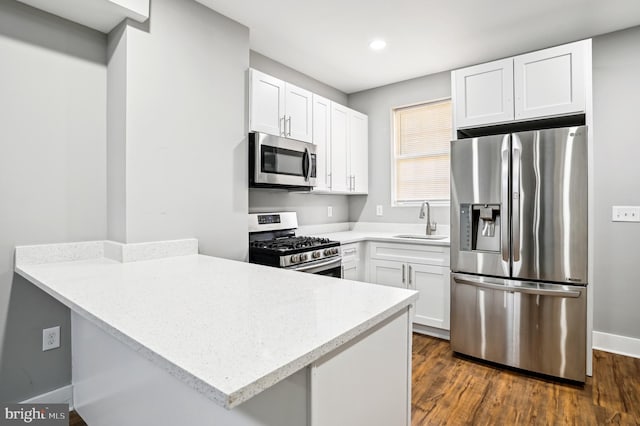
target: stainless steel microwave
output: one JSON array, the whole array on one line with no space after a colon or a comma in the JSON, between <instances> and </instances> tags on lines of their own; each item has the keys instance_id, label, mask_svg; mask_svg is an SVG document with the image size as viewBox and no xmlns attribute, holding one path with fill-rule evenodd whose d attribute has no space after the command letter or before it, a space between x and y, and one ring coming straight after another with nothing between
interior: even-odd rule
<instances>
[{"instance_id":1,"label":"stainless steel microwave","mask_svg":"<svg viewBox=\"0 0 640 426\"><path fill-rule=\"evenodd\" d=\"M316 185L316 146L309 143L253 131L249 136L249 177L250 187L259 188L275 188L303 190L309 190Z\"/></svg>"}]
</instances>

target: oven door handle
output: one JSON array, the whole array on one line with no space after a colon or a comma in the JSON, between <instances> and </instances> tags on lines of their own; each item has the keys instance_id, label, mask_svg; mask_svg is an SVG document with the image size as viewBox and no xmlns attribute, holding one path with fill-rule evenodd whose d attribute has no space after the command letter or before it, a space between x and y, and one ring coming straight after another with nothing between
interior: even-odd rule
<instances>
[{"instance_id":1,"label":"oven door handle","mask_svg":"<svg viewBox=\"0 0 640 426\"><path fill-rule=\"evenodd\" d=\"M304 272L313 273L328 269L331 269L331 267L337 267L341 265L341 257L337 257L320 263L307 264L289 268L287 269Z\"/></svg>"}]
</instances>

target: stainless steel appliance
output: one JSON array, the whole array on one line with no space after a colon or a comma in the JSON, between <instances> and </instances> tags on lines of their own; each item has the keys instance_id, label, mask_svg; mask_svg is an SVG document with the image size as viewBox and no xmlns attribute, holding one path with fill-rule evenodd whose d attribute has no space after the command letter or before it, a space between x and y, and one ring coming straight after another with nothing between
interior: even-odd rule
<instances>
[{"instance_id":1,"label":"stainless steel appliance","mask_svg":"<svg viewBox=\"0 0 640 426\"><path fill-rule=\"evenodd\" d=\"M252 132L249 136L249 177L250 187L263 188L278 188L294 190L309 190L316 185L316 146L309 143L277 136L269 135L264 133Z\"/></svg>"},{"instance_id":2,"label":"stainless steel appliance","mask_svg":"<svg viewBox=\"0 0 640 426\"><path fill-rule=\"evenodd\" d=\"M451 344L454 351L487 360L548 375L584 382L586 368L587 220L587 128L582 126L540 130L451 141Z\"/></svg>"},{"instance_id":3,"label":"stainless steel appliance","mask_svg":"<svg viewBox=\"0 0 640 426\"><path fill-rule=\"evenodd\" d=\"M249 262L254 263L341 278L342 274L342 263L340 243L324 238L299 236L295 235L297 227L297 216L295 212L281 212L279 213L267 213L249 214Z\"/></svg>"}]
</instances>

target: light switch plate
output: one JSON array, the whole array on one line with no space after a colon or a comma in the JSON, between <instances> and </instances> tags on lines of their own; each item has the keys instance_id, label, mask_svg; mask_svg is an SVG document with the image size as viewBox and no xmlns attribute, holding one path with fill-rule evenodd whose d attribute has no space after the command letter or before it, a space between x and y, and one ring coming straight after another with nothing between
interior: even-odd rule
<instances>
[{"instance_id":1,"label":"light switch plate","mask_svg":"<svg viewBox=\"0 0 640 426\"><path fill-rule=\"evenodd\" d=\"M612 221L617 222L640 222L640 206L612 206Z\"/></svg>"},{"instance_id":2,"label":"light switch plate","mask_svg":"<svg viewBox=\"0 0 640 426\"><path fill-rule=\"evenodd\" d=\"M327 209L327 217L332 217L333 213L333 211L332 206L328 206Z\"/></svg>"},{"instance_id":3,"label":"light switch plate","mask_svg":"<svg viewBox=\"0 0 640 426\"><path fill-rule=\"evenodd\" d=\"M376 215L379 216L383 216L383 206L381 205L377 205L376 208Z\"/></svg>"}]
</instances>

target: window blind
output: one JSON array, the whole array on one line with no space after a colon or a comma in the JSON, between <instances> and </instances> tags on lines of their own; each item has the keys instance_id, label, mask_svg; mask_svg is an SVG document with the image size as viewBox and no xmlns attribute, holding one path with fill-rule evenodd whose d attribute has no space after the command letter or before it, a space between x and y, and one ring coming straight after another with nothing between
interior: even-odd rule
<instances>
[{"instance_id":1,"label":"window blind","mask_svg":"<svg viewBox=\"0 0 640 426\"><path fill-rule=\"evenodd\" d=\"M452 109L450 100L446 100L395 109L394 113L395 193L396 202L406 202L428 200L449 200L449 182L450 172L449 149L452 132Z\"/></svg>"}]
</instances>

